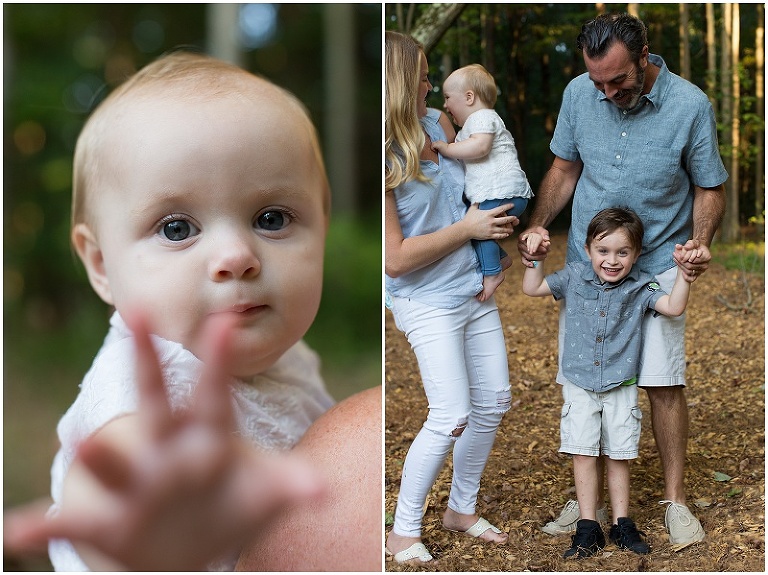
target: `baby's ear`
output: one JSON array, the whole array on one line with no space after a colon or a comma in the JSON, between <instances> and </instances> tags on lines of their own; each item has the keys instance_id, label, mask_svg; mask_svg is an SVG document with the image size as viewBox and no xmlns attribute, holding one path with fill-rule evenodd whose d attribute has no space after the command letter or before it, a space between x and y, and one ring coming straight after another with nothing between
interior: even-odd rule
<instances>
[{"instance_id":1,"label":"baby's ear","mask_svg":"<svg viewBox=\"0 0 768 575\"><path fill-rule=\"evenodd\" d=\"M86 224L82 223L75 225L72 231L72 241L78 254L86 269L89 280L92 287L99 297L106 303L112 305L114 304L108 279L104 266L103 253L94 234Z\"/></svg>"}]
</instances>

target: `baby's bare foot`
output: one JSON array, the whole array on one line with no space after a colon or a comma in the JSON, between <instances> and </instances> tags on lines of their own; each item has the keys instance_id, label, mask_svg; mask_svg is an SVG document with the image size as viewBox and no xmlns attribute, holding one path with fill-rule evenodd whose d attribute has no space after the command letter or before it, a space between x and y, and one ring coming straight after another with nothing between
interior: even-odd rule
<instances>
[{"instance_id":1,"label":"baby's bare foot","mask_svg":"<svg viewBox=\"0 0 768 575\"><path fill-rule=\"evenodd\" d=\"M504 273L499 273L499 274L483 277L483 290L476 296L478 301L482 302L486 301L492 297L495 291L502 282L504 281L505 277Z\"/></svg>"}]
</instances>

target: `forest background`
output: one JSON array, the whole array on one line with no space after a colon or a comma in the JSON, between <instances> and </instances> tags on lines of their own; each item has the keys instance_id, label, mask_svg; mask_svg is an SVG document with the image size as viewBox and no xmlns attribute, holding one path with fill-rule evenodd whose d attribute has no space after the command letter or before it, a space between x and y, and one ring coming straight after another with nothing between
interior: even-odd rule
<instances>
[{"instance_id":1,"label":"forest background","mask_svg":"<svg viewBox=\"0 0 768 575\"><path fill-rule=\"evenodd\" d=\"M381 80L382 8L380 4L5 4L3 8L4 43L3 212L4 349L3 374L3 503L5 508L49 493L49 468L57 446L55 425L78 393L78 386L106 334L110 311L91 290L82 267L70 248L69 233L72 155L76 138L91 109L128 75L170 49L184 45L230 60L291 90L305 103L319 131L333 194L332 220L326 252L325 286L319 315L306 339L323 357L323 372L331 391L338 399L381 383ZM6 560L4 569L50 570L48 563L15 564Z\"/></svg>"},{"instance_id":2,"label":"forest background","mask_svg":"<svg viewBox=\"0 0 768 575\"><path fill-rule=\"evenodd\" d=\"M721 154L729 173L727 214L721 230L721 238L726 244L743 240L743 226L757 223L761 232L764 218L764 4L690 4L686 3L648 4L578 4L483 4L385 4L385 28L411 34L424 44L430 66L430 79L434 87L428 105L442 110L441 84L453 70L470 63L481 63L494 75L500 94L495 108L515 139L521 164L535 190L553 159L548 146L554 130L563 90L569 81L585 71L583 59L574 43L583 23L604 12L627 12L637 15L647 24L650 51L663 57L670 70L696 84L707 93L717 114ZM567 226L568 209L556 224Z\"/></svg>"}]
</instances>

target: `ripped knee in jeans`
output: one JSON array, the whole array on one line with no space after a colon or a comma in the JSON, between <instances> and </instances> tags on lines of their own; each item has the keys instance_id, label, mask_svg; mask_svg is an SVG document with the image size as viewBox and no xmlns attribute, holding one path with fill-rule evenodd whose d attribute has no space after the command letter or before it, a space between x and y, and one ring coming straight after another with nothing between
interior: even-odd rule
<instances>
[{"instance_id":1,"label":"ripped knee in jeans","mask_svg":"<svg viewBox=\"0 0 768 575\"><path fill-rule=\"evenodd\" d=\"M456 438L460 437L466 428L468 424L468 420L466 417L459 420L457 426L451 433L451 437Z\"/></svg>"},{"instance_id":2,"label":"ripped knee in jeans","mask_svg":"<svg viewBox=\"0 0 768 575\"><path fill-rule=\"evenodd\" d=\"M511 407L511 388L507 388L496 392L496 406L495 413L499 414L503 414L509 411Z\"/></svg>"}]
</instances>

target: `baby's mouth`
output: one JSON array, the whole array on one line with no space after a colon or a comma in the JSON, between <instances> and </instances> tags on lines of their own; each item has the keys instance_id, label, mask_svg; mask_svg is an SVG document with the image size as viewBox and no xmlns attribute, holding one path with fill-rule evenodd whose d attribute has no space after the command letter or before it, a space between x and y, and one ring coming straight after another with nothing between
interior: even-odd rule
<instances>
[{"instance_id":1,"label":"baby's mouth","mask_svg":"<svg viewBox=\"0 0 768 575\"><path fill-rule=\"evenodd\" d=\"M230 315L237 318L244 319L253 317L265 310L267 306L250 303L246 303L244 304L237 304L214 312L215 315Z\"/></svg>"}]
</instances>

